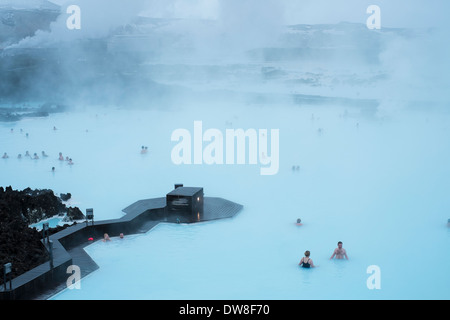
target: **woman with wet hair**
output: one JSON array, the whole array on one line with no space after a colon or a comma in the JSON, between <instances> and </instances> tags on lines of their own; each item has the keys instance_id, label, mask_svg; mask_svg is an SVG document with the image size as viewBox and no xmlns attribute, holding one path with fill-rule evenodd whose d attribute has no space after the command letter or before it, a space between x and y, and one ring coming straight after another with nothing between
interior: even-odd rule
<instances>
[{"instance_id":1,"label":"woman with wet hair","mask_svg":"<svg viewBox=\"0 0 450 320\"><path fill-rule=\"evenodd\" d=\"M304 254L306 256L302 258L299 264L301 267L306 268L313 268L316 266L313 263L312 259L310 259L310 251L307 250Z\"/></svg>"}]
</instances>

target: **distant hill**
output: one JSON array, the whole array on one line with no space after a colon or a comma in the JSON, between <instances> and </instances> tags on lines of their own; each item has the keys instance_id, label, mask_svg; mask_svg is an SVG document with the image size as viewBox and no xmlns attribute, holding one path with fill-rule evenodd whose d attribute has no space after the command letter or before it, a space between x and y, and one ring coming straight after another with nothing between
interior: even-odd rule
<instances>
[{"instance_id":1,"label":"distant hill","mask_svg":"<svg viewBox=\"0 0 450 320\"><path fill-rule=\"evenodd\" d=\"M52 2L44 0L0 0L0 8L4 8L25 9L30 9L51 10L59 10L59 6L55 4Z\"/></svg>"},{"instance_id":2,"label":"distant hill","mask_svg":"<svg viewBox=\"0 0 450 320\"><path fill-rule=\"evenodd\" d=\"M51 22L55 21L60 13L60 7L57 5L48 1L42 0L0 0L0 49L16 43L26 37L34 35L37 30L48 30Z\"/></svg>"}]
</instances>

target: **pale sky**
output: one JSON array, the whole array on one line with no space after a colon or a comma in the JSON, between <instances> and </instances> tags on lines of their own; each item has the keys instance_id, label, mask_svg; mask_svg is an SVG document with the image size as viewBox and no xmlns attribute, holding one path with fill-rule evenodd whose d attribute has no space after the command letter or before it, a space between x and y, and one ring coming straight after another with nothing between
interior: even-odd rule
<instances>
[{"instance_id":1,"label":"pale sky","mask_svg":"<svg viewBox=\"0 0 450 320\"><path fill-rule=\"evenodd\" d=\"M389 27L449 27L448 21L450 13L450 0L444 0L277 0L276 2L283 14L285 24L337 23L343 21L365 23L369 15L365 10L371 5L378 5L381 10L381 16L382 26ZM163 17L198 18L214 19L220 16L220 1L235 3L236 10L240 10L240 6L249 3L263 7L270 3L273 7L273 0L154 0L144 0L144 6L143 13L148 16ZM76 4L78 0L50 0L58 4ZM129 3L141 0L128 0Z\"/></svg>"},{"instance_id":2,"label":"pale sky","mask_svg":"<svg viewBox=\"0 0 450 320\"><path fill-rule=\"evenodd\" d=\"M336 23L341 21L358 22L365 23L369 15L365 12L370 5L378 5L381 10L381 17L382 25L389 27L423 27L442 26L447 23L448 16L450 13L450 0L341 0L281 0L287 5L286 16L287 21L291 24L296 23Z\"/></svg>"}]
</instances>

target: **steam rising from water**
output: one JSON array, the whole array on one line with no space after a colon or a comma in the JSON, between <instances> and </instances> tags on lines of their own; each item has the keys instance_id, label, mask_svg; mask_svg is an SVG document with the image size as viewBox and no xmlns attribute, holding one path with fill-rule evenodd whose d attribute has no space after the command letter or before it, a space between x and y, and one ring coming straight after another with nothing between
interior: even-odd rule
<instances>
[{"instance_id":1,"label":"steam rising from water","mask_svg":"<svg viewBox=\"0 0 450 320\"><path fill-rule=\"evenodd\" d=\"M425 9L423 18L429 22L417 23L423 4L416 1L399 4L381 1L382 13L382 30L368 30L364 24L367 17L366 3L348 1L344 7L342 2L312 1L202 0L189 1L175 0L130 1L120 0L81 0L76 3L81 9L82 30L69 30L66 26L68 1L55 1L61 5L61 14L50 26L48 31L38 30L35 34L9 46L4 52L11 55L22 54L25 49L36 50L31 54L37 61L37 67L20 69L21 87L0 85L4 93L26 101L48 99L70 104L111 103L122 106L158 104L166 106L188 101L199 94L192 89L213 90L225 90L254 92L335 96L376 99L380 101L395 99L407 105L413 100L449 101L443 91L450 83L445 71L449 66L448 28L439 13L435 19L430 18L430 11L438 11L450 6L441 0L435 9ZM328 21L332 22L349 20L360 24L294 25L301 22ZM421 29L390 29L389 24L400 26L420 25ZM8 71L18 66L5 58L2 65ZM408 19L402 16L402 12L417 22L408 24ZM257 101L259 97L252 97L250 101ZM398 20L392 19L395 12Z\"/></svg>"},{"instance_id":2,"label":"steam rising from water","mask_svg":"<svg viewBox=\"0 0 450 320\"><path fill-rule=\"evenodd\" d=\"M66 22L70 14L67 14L67 8L71 5L73 1L66 4L61 7L61 14L56 21L51 24L49 32L47 31L38 30L34 36L26 38L17 44L10 47L13 48L19 48L56 46L62 42L69 42L80 39L96 39L108 36L117 27L128 23L141 12L144 7L145 0L135 0L131 1L121 0L97 0L93 1L85 0L80 0L75 3L81 8L82 28L76 31L70 30L66 27Z\"/></svg>"},{"instance_id":3,"label":"steam rising from water","mask_svg":"<svg viewBox=\"0 0 450 320\"><path fill-rule=\"evenodd\" d=\"M411 244L419 233L435 235L420 244L422 251L432 248L439 253L439 271L432 275L434 284L443 283L444 290L448 263L441 231L436 231L448 205L445 195L448 153L445 142L448 134L448 117L431 117L430 124L424 118L436 105L448 109L449 33L442 14L449 5L447 0L436 1L432 7L424 1L376 1L382 8L382 30L368 30L364 23L367 17L365 10L372 1L270 0L166 0L138 1L76 0L82 11L82 29L74 31L66 29L66 3L62 6L60 16L48 27L0 51L0 102L7 104L42 103L63 103L75 108L87 108L87 113L69 113L29 122L17 122L34 129L28 140L17 132L2 140L2 149L13 155L38 146L55 155L62 148L74 155L76 166L68 168L60 163L53 181L48 182L49 162L18 162L11 158L2 162L6 166L4 183L40 187L49 182L54 190L77 193L85 205L98 204L98 217L106 219L136 199L163 193L170 180L199 183L211 192L244 204L250 213L239 216L247 222L239 225L244 243L236 242L236 248L260 247L262 256L280 262L274 273L284 274L283 265L297 259L299 235L317 253L329 252L328 238L339 239L343 234L355 244L353 255L380 261L394 261L389 278L396 279L407 269L406 283L424 293L411 279L430 280L408 260L418 251ZM255 177L246 167L175 167L166 156L170 155L170 131L192 125L193 120L204 120L208 127L281 128L283 133L280 173L270 181ZM296 220L299 211L312 228L300 231L285 223ZM403 112L396 122L373 121L397 109ZM137 152L142 142L151 144L151 157L143 158ZM398 250L398 230L408 229L404 250ZM325 272L320 289L330 290L327 281L334 273ZM419 114L405 112L411 106L426 109ZM293 173L290 166L301 163L301 171ZM49 132L54 120L62 130ZM255 235L263 241L248 236L249 224ZM147 109L143 112L128 112L131 107ZM269 270L264 270L259 284L264 283ZM110 106L119 106L122 110L108 113ZM347 272L366 263L361 259ZM248 274L253 275L253 264L247 263ZM273 221L273 212L286 214ZM86 181L94 181L97 185L86 188ZM379 236L388 250L378 245ZM230 261L220 256L213 261ZM262 229L266 221L271 230ZM350 119L362 122L358 127ZM285 286L292 286L292 276Z\"/></svg>"}]
</instances>

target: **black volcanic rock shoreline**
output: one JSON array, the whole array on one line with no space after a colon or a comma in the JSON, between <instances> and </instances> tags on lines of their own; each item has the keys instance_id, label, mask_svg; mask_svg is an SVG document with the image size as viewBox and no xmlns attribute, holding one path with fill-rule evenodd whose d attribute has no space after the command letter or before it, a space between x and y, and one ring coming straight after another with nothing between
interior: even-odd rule
<instances>
[{"instance_id":1,"label":"black volcanic rock shoreline","mask_svg":"<svg viewBox=\"0 0 450 320\"><path fill-rule=\"evenodd\" d=\"M0 266L3 270L3 265L7 263L12 263L12 279L49 260L48 252L41 241L42 237L42 232L37 231L36 228L30 228L29 225L57 215L66 215L68 221L85 219L79 208L68 208L59 197L55 196L52 190L33 190L28 188L21 191L13 190L12 187L0 188ZM49 229L51 234L58 232L70 225L67 225ZM3 283L3 275L0 279L0 284Z\"/></svg>"},{"instance_id":2,"label":"black volcanic rock shoreline","mask_svg":"<svg viewBox=\"0 0 450 320\"><path fill-rule=\"evenodd\" d=\"M66 105L59 104L45 103L38 107L28 107L24 106L20 107L15 106L7 107L0 107L0 122L14 122L19 121L26 118L36 118L47 117L53 113L60 113L66 111L67 109Z\"/></svg>"}]
</instances>

